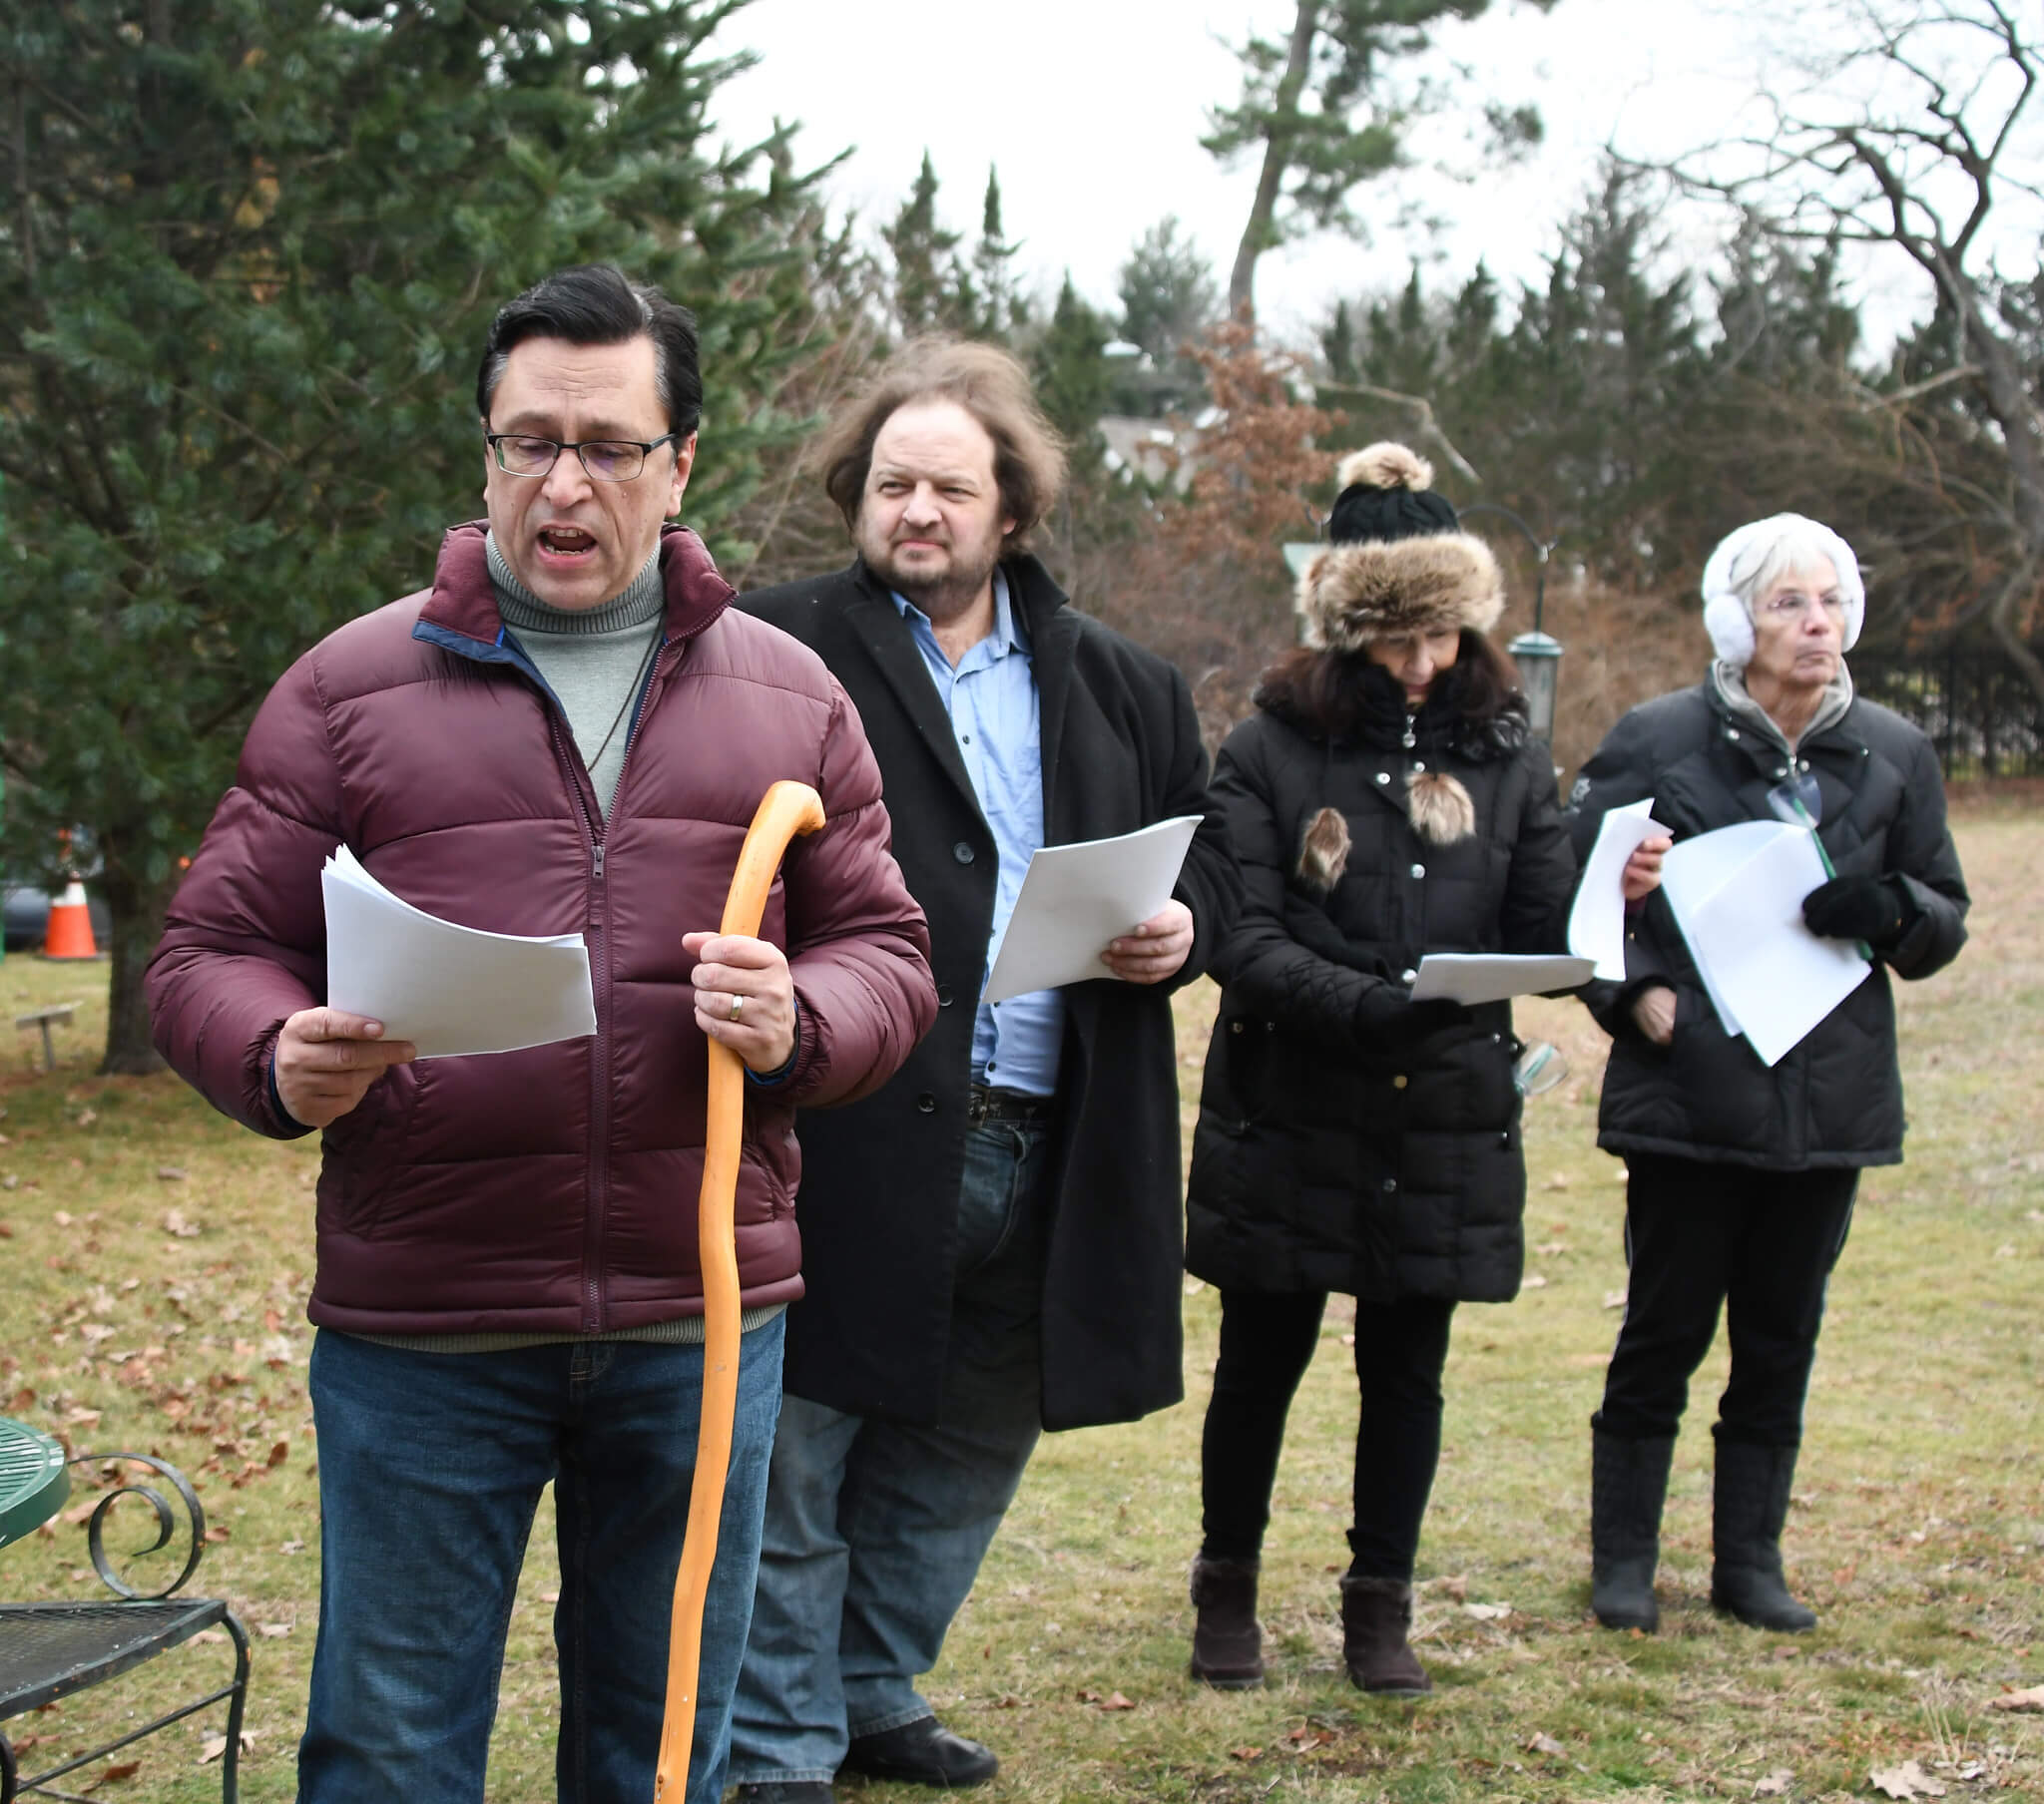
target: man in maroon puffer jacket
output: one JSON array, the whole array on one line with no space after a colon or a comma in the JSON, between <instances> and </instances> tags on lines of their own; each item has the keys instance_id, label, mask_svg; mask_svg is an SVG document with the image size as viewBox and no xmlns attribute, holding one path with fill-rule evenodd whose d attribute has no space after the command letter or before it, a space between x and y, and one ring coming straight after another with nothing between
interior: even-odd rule
<instances>
[{"instance_id":1,"label":"man in maroon puffer jacket","mask_svg":"<svg viewBox=\"0 0 2044 1804\"><path fill-rule=\"evenodd\" d=\"M148 975L158 1047L220 1110L268 1136L322 1132L311 1372L321 1487L321 1614L298 1777L303 1804L425 1804L480 1794L510 1604L540 1492L555 1483L560 1545L561 1796L609 1804L650 1798L664 1702L668 1607L687 1513L702 1375L702 1286L694 1221L705 1134L707 1038L736 1050L751 1074L736 1222L745 1315L738 1418L704 1641L690 1801L721 1795L732 1689L748 1632L780 1371L783 1307L801 1294L794 1112L865 1096L894 1073L936 1014L926 926L893 861L878 772L853 708L814 654L742 614L696 535L673 527L696 449L701 388L691 316L608 267L562 270L503 308L492 325L479 372L488 519L448 533L431 587L339 629L286 672L260 709ZM431 913L492 932L585 935L596 993L596 1035L507 1055L416 1063L377 1023L326 1008L321 863L342 842L393 892ZM758 939L710 933L761 794L780 777L816 787L828 824L790 848Z\"/></svg>"}]
</instances>

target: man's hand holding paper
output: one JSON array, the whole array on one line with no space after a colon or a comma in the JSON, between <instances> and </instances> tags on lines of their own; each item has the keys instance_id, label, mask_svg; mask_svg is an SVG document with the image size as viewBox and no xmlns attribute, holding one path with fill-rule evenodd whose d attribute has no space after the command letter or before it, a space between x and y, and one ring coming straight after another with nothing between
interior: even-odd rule
<instances>
[{"instance_id":1,"label":"man's hand holding paper","mask_svg":"<svg viewBox=\"0 0 2044 1804\"><path fill-rule=\"evenodd\" d=\"M291 1118L306 1128L323 1128L350 1113L391 1065L412 1062L416 1050L410 1042L383 1040L384 1024L341 1010L319 1007L296 1012L284 1021L276 1045L272 1070L279 1100Z\"/></svg>"},{"instance_id":2,"label":"man's hand holding paper","mask_svg":"<svg viewBox=\"0 0 2044 1804\"><path fill-rule=\"evenodd\" d=\"M1100 957L1116 977L1135 984L1154 984L1167 981L1182 968L1194 942L1194 918L1186 905L1174 899L1130 933L1112 941Z\"/></svg>"}]
</instances>

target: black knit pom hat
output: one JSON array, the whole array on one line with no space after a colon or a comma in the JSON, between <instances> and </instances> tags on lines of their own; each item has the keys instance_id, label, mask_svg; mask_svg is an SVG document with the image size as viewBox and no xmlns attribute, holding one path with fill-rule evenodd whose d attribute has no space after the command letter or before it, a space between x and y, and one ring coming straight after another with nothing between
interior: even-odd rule
<instances>
[{"instance_id":1,"label":"black knit pom hat","mask_svg":"<svg viewBox=\"0 0 2044 1804\"><path fill-rule=\"evenodd\" d=\"M1455 508L1431 486L1432 466L1404 446L1386 440L1345 457L1337 468L1337 480L1344 485L1329 516L1327 534L1331 542L1388 541L1457 531L1459 523Z\"/></svg>"}]
</instances>

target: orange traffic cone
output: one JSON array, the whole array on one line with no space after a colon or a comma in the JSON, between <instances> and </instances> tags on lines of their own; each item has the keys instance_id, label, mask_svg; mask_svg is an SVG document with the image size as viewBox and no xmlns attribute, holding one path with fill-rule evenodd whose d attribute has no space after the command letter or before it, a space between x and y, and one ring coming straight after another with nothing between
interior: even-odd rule
<instances>
[{"instance_id":1,"label":"orange traffic cone","mask_svg":"<svg viewBox=\"0 0 2044 1804\"><path fill-rule=\"evenodd\" d=\"M60 899L52 905L48 917L44 955L53 960L95 959L98 955L83 883L74 875L69 881Z\"/></svg>"}]
</instances>

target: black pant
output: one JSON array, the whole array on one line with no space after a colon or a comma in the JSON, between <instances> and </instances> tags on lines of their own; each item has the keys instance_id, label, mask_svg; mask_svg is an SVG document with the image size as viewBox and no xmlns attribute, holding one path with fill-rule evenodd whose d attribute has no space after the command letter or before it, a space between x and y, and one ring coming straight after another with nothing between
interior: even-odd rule
<instances>
[{"instance_id":1,"label":"black pant","mask_svg":"<svg viewBox=\"0 0 2044 1804\"><path fill-rule=\"evenodd\" d=\"M1631 1273L1626 1311L1596 1424L1624 1440L1673 1438L1686 1405L1689 1379L1708 1352L1724 1304L1733 1363L1715 1431L1726 1439L1776 1446L1796 1446L1828 1279L1848 1232L1858 1173L1850 1167L1782 1171L1637 1153L1628 1154L1627 1250Z\"/></svg>"},{"instance_id":2,"label":"black pant","mask_svg":"<svg viewBox=\"0 0 2044 1804\"><path fill-rule=\"evenodd\" d=\"M1439 1452L1442 1403L1440 1381L1448 1349L1453 1301L1417 1297L1383 1305L1357 1302L1354 1361L1361 1392L1353 1484L1352 1573L1409 1580ZM1288 1405L1316 1347L1327 1293L1261 1293L1223 1289L1220 1355L1202 1445L1203 1557L1253 1560L1261 1551Z\"/></svg>"}]
</instances>

